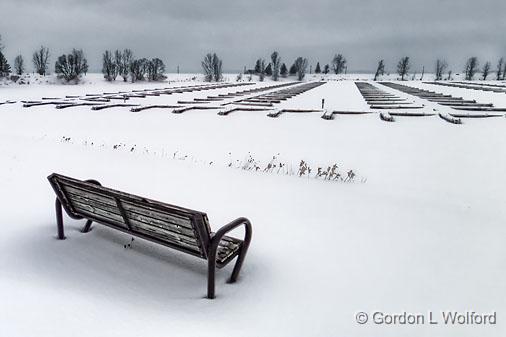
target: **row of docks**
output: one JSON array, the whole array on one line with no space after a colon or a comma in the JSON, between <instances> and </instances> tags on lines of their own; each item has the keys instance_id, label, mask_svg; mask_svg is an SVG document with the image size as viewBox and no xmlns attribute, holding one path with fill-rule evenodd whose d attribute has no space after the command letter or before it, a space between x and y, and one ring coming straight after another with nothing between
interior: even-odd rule
<instances>
[{"instance_id":1,"label":"row of docks","mask_svg":"<svg viewBox=\"0 0 506 337\"><path fill-rule=\"evenodd\" d=\"M506 93L506 86L489 84L468 83L462 82L450 82L452 83L435 81L433 82L424 82L425 84L429 84L442 86L458 88L474 90L489 92L500 93Z\"/></svg>"},{"instance_id":2,"label":"row of docks","mask_svg":"<svg viewBox=\"0 0 506 337\"><path fill-rule=\"evenodd\" d=\"M187 86L153 89L147 89L127 91L111 92L105 92L101 94L89 93L83 96L73 95L68 95L64 98L44 97L39 101L22 101L24 107L29 107L45 105L55 105L57 109L61 109L80 106L89 106L96 107L96 110L101 110L100 106L106 107L129 106L134 106L137 104L126 104L125 101L135 98L145 98L151 96L155 96L168 95L218 89L251 85L254 83L234 83L232 84L220 83L218 84L210 84ZM105 104L113 101L123 101L123 104L113 104L109 105Z\"/></svg>"},{"instance_id":3,"label":"row of docks","mask_svg":"<svg viewBox=\"0 0 506 337\"><path fill-rule=\"evenodd\" d=\"M506 111L506 108L495 108L492 103L479 103L475 100L467 100L461 97L455 97L448 94L444 94L433 91L412 87L396 83L388 82L379 82L383 85L420 98L445 106L451 107L452 109L472 112L476 111L497 112L502 112Z\"/></svg>"},{"instance_id":4,"label":"row of docks","mask_svg":"<svg viewBox=\"0 0 506 337\"><path fill-rule=\"evenodd\" d=\"M420 109L424 106L416 105L411 100L411 102L394 94L390 93L378 88L370 83L364 82L355 82L356 85L362 96L367 103L371 109Z\"/></svg>"}]
</instances>

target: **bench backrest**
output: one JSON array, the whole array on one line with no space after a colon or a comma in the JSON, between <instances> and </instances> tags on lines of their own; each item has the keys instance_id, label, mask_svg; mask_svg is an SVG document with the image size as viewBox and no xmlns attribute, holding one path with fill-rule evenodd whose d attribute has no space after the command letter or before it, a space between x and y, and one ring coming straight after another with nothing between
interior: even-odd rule
<instances>
[{"instance_id":1,"label":"bench backrest","mask_svg":"<svg viewBox=\"0 0 506 337\"><path fill-rule=\"evenodd\" d=\"M207 254L211 231L207 217L205 213L163 203L104 187L93 181L83 181L57 174L51 174L48 179L64 209L72 218L87 218L99 223L151 240L205 259Z\"/></svg>"}]
</instances>

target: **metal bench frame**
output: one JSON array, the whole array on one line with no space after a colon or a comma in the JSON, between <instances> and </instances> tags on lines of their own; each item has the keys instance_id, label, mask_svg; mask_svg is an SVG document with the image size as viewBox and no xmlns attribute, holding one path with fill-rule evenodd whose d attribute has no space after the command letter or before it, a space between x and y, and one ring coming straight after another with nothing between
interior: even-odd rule
<instances>
[{"instance_id":1,"label":"metal bench frame","mask_svg":"<svg viewBox=\"0 0 506 337\"><path fill-rule=\"evenodd\" d=\"M63 208L69 217L76 220L87 219L81 232L86 233L90 231L92 223L96 222L131 235L202 258L208 260L208 275L207 298L211 299L215 298L215 267L222 268L237 257L235 265L228 283L236 282L250 244L252 235L252 226L248 219L241 217L220 228L216 233L212 233L205 213L192 210L151 200L108 188L103 188L99 181L90 179L82 181L54 173L47 177L56 195L55 207L57 226L57 237L61 240L65 240L63 221ZM197 254L169 241L165 241L161 238L148 235L131 229L129 225L129 218L118 199L128 200L129 196L132 200L139 199L156 207L155 211L175 216L173 209L179 210L196 215L191 218L192 227L196 233L195 237L203 254ZM128 228L123 228L111 222L91 216L75 210L70 199L62 187L66 187L62 179L77 183L92 184L101 187L101 193L110 193L109 197L115 199L124 221ZM226 234L239 226L244 226L245 234L243 242L234 238L226 237L240 242L240 247L230 256L226 257L222 263L217 265L216 258L220 242Z\"/></svg>"}]
</instances>

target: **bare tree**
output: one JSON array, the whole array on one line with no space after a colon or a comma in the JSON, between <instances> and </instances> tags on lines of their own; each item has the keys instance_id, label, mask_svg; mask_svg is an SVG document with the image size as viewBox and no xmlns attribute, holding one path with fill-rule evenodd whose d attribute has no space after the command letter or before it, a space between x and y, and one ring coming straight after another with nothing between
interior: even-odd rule
<instances>
[{"instance_id":1,"label":"bare tree","mask_svg":"<svg viewBox=\"0 0 506 337\"><path fill-rule=\"evenodd\" d=\"M274 81L278 81L280 73L280 68L281 58L279 57L279 53L276 51L274 51L271 55L272 74L272 78Z\"/></svg>"},{"instance_id":2,"label":"bare tree","mask_svg":"<svg viewBox=\"0 0 506 337\"><path fill-rule=\"evenodd\" d=\"M205 80L209 82L213 81L220 81L222 78L222 60L218 57L216 53L209 53L203 58L205 59L201 62L204 73Z\"/></svg>"},{"instance_id":3,"label":"bare tree","mask_svg":"<svg viewBox=\"0 0 506 337\"><path fill-rule=\"evenodd\" d=\"M0 33L0 52L2 52L4 48L4 46L2 42L2 36Z\"/></svg>"},{"instance_id":4,"label":"bare tree","mask_svg":"<svg viewBox=\"0 0 506 337\"><path fill-rule=\"evenodd\" d=\"M486 80L490 72L491 67L491 63L490 62L486 62L483 67L482 72L482 79L485 80Z\"/></svg>"},{"instance_id":5,"label":"bare tree","mask_svg":"<svg viewBox=\"0 0 506 337\"><path fill-rule=\"evenodd\" d=\"M404 81L405 76L408 74L410 67L409 61L409 57L407 56L403 57L403 59L402 57L397 66L397 71L402 80Z\"/></svg>"},{"instance_id":6,"label":"bare tree","mask_svg":"<svg viewBox=\"0 0 506 337\"><path fill-rule=\"evenodd\" d=\"M435 80L437 81L442 80L443 74L448 66L447 62L445 60L437 59L436 64L435 74L436 76Z\"/></svg>"},{"instance_id":7,"label":"bare tree","mask_svg":"<svg viewBox=\"0 0 506 337\"><path fill-rule=\"evenodd\" d=\"M474 76L478 70L479 63L477 57L471 57L467 60L466 64L464 72L465 72L465 79L467 80L471 80L475 77Z\"/></svg>"},{"instance_id":8,"label":"bare tree","mask_svg":"<svg viewBox=\"0 0 506 337\"><path fill-rule=\"evenodd\" d=\"M166 76L164 75L165 71L165 66L162 60L158 58L155 58L148 62L148 80L151 81L162 81L166 79Z\"/></svg>"},{"instance_id":9,"label":"bare tree","mask_svg":"<svg viewBox=\"0 0 506 337\"><path fill-rule=\"evenodd\" d=\"M297 77L299 81L302 81L305 76L307 70L308 62L306 58L298 57L295 61L295 66Z\"/></svg>"},{"instance_id":10,"label":"bare tree","mask_svg":"<svg viewBox=\"0 0 506 337\"><path fill-rule=\"evenodd\" d=\"M378 65L375 73L374 80L375 81L379 78L377 77L384 75L384 61L383 59L378 62Z\"/></svg>"},{"instance_id":11,"label":"bare tree","mask_svg":"<svg viewBox=\"0 0 506 337\"><path fill-rule=\"evenodd\" d=\"M132 83L136 82L137 81L141 81L145 79L145 76L147 71L148 65L148 61L145 57L141 59L133 60L130 64L129 71L130 69L130 75Z\"/></svg>"},{"instance_id":12,"label":"bare tree","mask_svg":"<svg viewBox=\"0 0 506 337\"><path fill-rule=\"evenodd\" d=\"M131 64L133 61L133 54L131 50L129 49L125 49L122 54L121 57L121 62L118 71L119 71L119 75L122 77L124 82L127 82L129 73L130 73Z\"/></svg>"},{"instance_id":13,"label":"bare tree","mask_svg":"<svg viewBox=\"0 0 506 337\"><path fill-rule=\"evenodd\" d=\"M35 71L40 75L46 75L47 71L48 71L49 61L49 49L43 46L42 46L35 52L34 52L32 60L34 65Z\"/></svg>"},{"instance_id":14,"label":"bare tree","mask_svg":"<svg viewBox=\"0 0 506 337\"><path fill-rule=\"evenodd\" d=\"M339 54L335 55L332 61L332 67L335 74L339 74L343 72L345 69L347 61L342 54Z\"/></svg>"},{"instance_id":15,"label":"bare tree","mask_svg":"<svg viewBox=\"0 0 506 337\"><path fill-rule=\"evenodd\" d=\"M88 66L87 61L82 50L80 48L79 50L73 49L71 53L67 55L61 55L55 64L55 72L59 78L63 79L67 82L74 81L76 84L83 74L85 74L88 70Z\"/></svg>"},{"instance_id":16,"label":"bare tree","mask_svg":"<svg viewBox=\"0 0 506 337\"><path fill-rule=\"evenodd\" d=\"M117 73L116 69L116 65L112 58L112 53L108 50L104 52L103 57L103 63L102 72L104 76L104 77L107 81L111 81L115 80L116 74Z\"/></svg>"},{"instance_id":17,"label":"bare tree","mask_svg":"<svg viewBox=\"0 0 506 337\"><path fill-rule=\"evenodd\" d=\"M504 61L503 57L501 57L498 62L496 76L496 80L501 80L503 76L503 67Z\"/></svg>"},{"instance_id":18,"label":"bare tree","mask_svg":"<svg viewBox=\"0 0 506 337\"><path fill-rule=\"evenodd\" d=\"M115 64L113 78L115 80L118 75L120 75L120 71L122 64L122 58L123 56L121 51L119 50L115 50L114 55L114 66Z\"/></svg>"},{"instance_id":19,"label":"bare tree","mask_svg":"<svg viewBox=\"0 0 506 337\"><path fill-rule=\"evenodd\" d=\"M15 72L17 75L21 75L24 73L25 69L24 64L24 60L22 56L23 55L17 55L14 61L14 68Z\"/></svg>"}]
</instances>

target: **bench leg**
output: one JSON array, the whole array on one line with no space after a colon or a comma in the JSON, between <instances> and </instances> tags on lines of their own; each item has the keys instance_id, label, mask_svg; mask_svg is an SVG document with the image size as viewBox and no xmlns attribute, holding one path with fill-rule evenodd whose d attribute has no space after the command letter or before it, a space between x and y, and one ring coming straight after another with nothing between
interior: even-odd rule
<instances>
[{"instance_id":1,"label":"bench leg","mask_svg":"<svg viewBox=\"0 0 506 337\"><path fill-rule=\"evenodd\" d=\"M227 283L232 283L236 282L240 271L244 261L248 247L244 245L241 248L240 252L238 255L237 260L230 278Z\"/></svg>"},{"instance_id":2,"label":"bench leg","mask_svg":"<svg viewBox=\"0 0 506 337\"><path fill-rule=\"evenodd\" d=\"M57 236L59 240L63 240L65 239L64 232L63 221L62 206L59 200L57 199L56 198L55 206L57 225Z\"/></svg>"},{"instance_id":3,"label":"bench leg","mask_svg":"<svg viewBox=\"0 0 506 337\"><path fill-rule=\"evenodd\" d=\"M215 297L215 274L216 264L215 259L209 259L208 262L208 291L207 298L212 299L216 298Z\"/></svg>"},{"instance_id":4,"label":"bench leg","mask_svg":"<svg viewBox=\"0 0 506 337\"><path fill-rule=\"evenodd\" d=\"M86 233L90 231L90 228L92 224L92 220L87 220L86 224L85 225L82 230L82 233Z\"/></svg>"}]
</instances>

